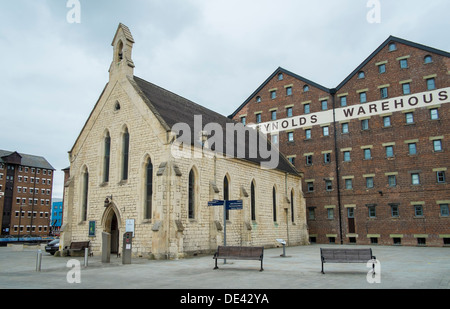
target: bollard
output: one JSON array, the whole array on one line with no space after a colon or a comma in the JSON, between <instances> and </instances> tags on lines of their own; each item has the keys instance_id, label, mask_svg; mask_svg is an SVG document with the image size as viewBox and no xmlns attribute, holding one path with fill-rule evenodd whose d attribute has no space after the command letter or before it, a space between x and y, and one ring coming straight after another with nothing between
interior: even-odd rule
<instances>
[{"instance_id":1,"label":"bollard","mask_svg":"<svg viewBox=\"0 0 450 309\"><path fill-rule=\"evenodd\" d=\"M84 266L87 267L88 267L88 262L89 248L85 248L84 262Z\"/></svg>"},{"instance_id":2,"label":"bollard","mask_svg":"<svg viewBox=\"0 0 450 309\"><path fill-rule=\"evenodd\" d=\"M41 267L42 255L42 251L40 250L37 251L36 267L36 271L39 272L41 271Z\"/></svg>"},{"instance_id":3,"label":"bollard","mask_svg":"<svg viewBox=\"0 0 450 309\"><path fill-rule=\"evenodd\" d=\"M283 252L282 255L279 256L285 257L286 256L285 247L285 243L282 244L283 248Z\"/></svg>"}]
</instances>

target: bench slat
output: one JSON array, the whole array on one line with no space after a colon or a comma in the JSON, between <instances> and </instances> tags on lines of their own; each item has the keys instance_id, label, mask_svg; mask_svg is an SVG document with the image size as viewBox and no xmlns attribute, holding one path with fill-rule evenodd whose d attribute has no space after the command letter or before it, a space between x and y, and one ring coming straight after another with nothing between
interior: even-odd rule
<instances>
[{"instance_id":1,"label":"bench slat","mask_svg":"<svg viewBox=\"0 0 450 309\"><path fill-rule=\"evenodd\" d=\"M366 249L341 249L325 248L321 248L320 251L321 255L322 267L322 273L324 273L323 268L323 264L328 262L333 263L366 263L376 258L372 255L372 248ZM374 263L373 266L374 269Z\"/></svg>"},{"instance_id":2,"label":"bench slat","mask_svg":"<svg viewBox=\"0 0 450 309\"><path fill-rule=\"evenodd\" d=\"M263 269L262 265L263 263L263 257L264 247L252 247L230 246L219 246L213 258L216 260L214 269L217 269L217 259L230 259L239 260L237 259L246 260L261 260L261 272Z\"/></svg>"}]
</instances>

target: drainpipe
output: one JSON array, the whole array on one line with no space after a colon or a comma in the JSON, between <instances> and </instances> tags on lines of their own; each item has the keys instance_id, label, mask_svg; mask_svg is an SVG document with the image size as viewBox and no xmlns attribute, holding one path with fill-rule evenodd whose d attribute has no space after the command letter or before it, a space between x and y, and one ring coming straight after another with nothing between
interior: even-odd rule
<instances>
[{"instance_id":1,"label":"drainpipe","mask_svg":"<svg viewBox=\"0 0 450 309\"><path fill-rule=\"evenodd\" d=\"M334 137L335 165L336 169L337 187L338 210L339 230L339 235L341 246L343 243L342 221L341 206L341 192L340 187L339 156L338 145L337 141L337 137L336 118L335 113L336 105L335 107L336 101L335 103L336 89L334 88L329 90L332 98L333 118Z\"/></svg>"}]
</instances>

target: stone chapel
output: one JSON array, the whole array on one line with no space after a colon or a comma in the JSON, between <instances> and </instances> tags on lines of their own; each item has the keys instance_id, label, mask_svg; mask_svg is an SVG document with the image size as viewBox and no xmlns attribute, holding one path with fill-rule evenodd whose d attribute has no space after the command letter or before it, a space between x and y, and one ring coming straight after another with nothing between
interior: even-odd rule
<instances>
[{"instance_id":1,"label":"stone chapel","mask_svg":"<svg viewBox=\"0 0 450 309\"><path fill-rule=\"evenodd\" d=\"M132 256L159 259L175 259L198 254L213 253L224 241L224 221L226 225L226 245L235 245L275 247L279 238L286 240L289 246L308 244L305 203L302 191L301 175L278 150L268 144L278 164L275 168L267 168L263 164L267 156L262 155L258 150L250 149L252 133L246 132L244 140L237 138L231 140L227 134L213 136L206 126L195 130L197 120L201 119L203 124L214 124L215 131L225 130L235 123L230 119L186 99L134 75L134 64L132 58L134 39L128 27L120 23L113 40L113 58L109 71L109 80L69 153L70 166L67 170L64 197L64 212L61 239L61 248L69 246L72 241L89 241L93 254L101 254L103 234L107 233L111 253L122 252L122 237L125 232L133 232ZM223 206L208 206L208 202L216 200L242 200L242 209L223 210ZM233 155L243 149L244 156L228 155L232 147ZM181 130L174 130L180 122L186 126ZM256 132L259 142L255 145L261 145L260 133ZM180 141L182 136L191 143ZM222 135L224 140L222 144L219 139ZM180 148L185 155L179 155Z\"/></svg>"}]
</instances>

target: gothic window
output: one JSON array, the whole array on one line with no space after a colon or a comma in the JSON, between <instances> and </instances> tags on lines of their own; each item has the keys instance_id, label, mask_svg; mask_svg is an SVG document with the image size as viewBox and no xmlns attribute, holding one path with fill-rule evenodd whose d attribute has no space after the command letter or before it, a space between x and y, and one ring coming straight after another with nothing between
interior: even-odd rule
<instances>
[{"instance_id":1,"label":"gothic window","mask_svg":"<svg viewBox=\"0 0 450 309\"><path fill-rule=\"evenodd\" d=\"M88 202L88 198L89 178L89 173L87 168L85 168L82 174L81 180L82 194L82 200L81 198L82 206L81 221L86 221L87 217Z\"/></svg>"},{"instance_id":2,"label":"gothic window","mask_svg":"<svg viewBox=\"0 0 450 309\"><path fill-rule=\"evenodd\" d=\"M230 200L229 199L229 180L227 176L224 177L223 186L223 195L224 201ZM226 213L226 220L229 220L229 211L227 208Z\"/></svg>"},{"instance_id":3,"label":"gothic window","mask_svg":"<svg viewBox=\"0 0 450 309\"><path fill-rule=\"evenodd\" d=\"M103 182L105 182L105 183L109 181L110 161L110 154L111 140L109 132L107 132L105 137L104 140L104 151L103 170Z\"/></svg>"},{"instance_id":4,"label":"gothic window","mask_svg":"<svg viewBox=\"0 0 450 309\"><path fill-rule=\"evenodd\" d=\"M290 199L291 213L291 220L292 222L296 221L294 219L294 191L292 188L291 193Z\"/></svg>"},{"instance_id":5,"label":"gothic window","mask_svg":"<svg viewBox=\"0 0 450 309\"><path fill-rule=\"evenodd\" d=\"M195 177L195 173L193 169L190 170L189 177L188 196L188 215L189 219L194 219L195 217L195 184L196 180Z\"/></svg>"},{"instance_id":6,"label":"gothic window","mask_svg":"<svg viewBox=\"0 0 450 309\"><path fill-rule=\"evenodd\" d=\"M255 221L256 219L256 208L255 191L255 185L254 181L252 181L251 186L251 220Z\"/></svg>"},{"instance_id":7,"label":"gothic window","mask_svg":"<svg viewBox=\"0 0 450 309\"><path fill-rule=\"evenodd\" d=\"M145 219L151 219L152 217L152 205L153 183L153 165L150 158L149 157L147 164L146 163L145 178L145 204L144 215Z\"/></svg>"},{"instance_id":8,"label":"gothic window","mask_svg":"<svg viewBox=\"0 0 450 309\"><path fill-rule=\"evenodd\" d=\"M273 196L273 221L276 222L277 220L277 209L276 211L277 204L276 189L274 185L272 194Z\"/></svg>"},{"instance_id":9,"label":"gothic window","mask_svg":"<svg viewBox=\"0 0 450 309\"><path fill-rule=\"evenodd\" d=\"M120 62L123 58L123 44L121 40L118 45L118 61Z\"/></svg>"},{"instance_id":10,"label":"gothic window","mask_svg":"<svg viewBox=\"0 0 450 309\"><path fill-rule=\"evenodd\" d=\"M127 180L128 178L129 158L129 133L127 128L125 128L125 131L122 136L122 171L121 180Z\"/></svg>"}]
</instances>

